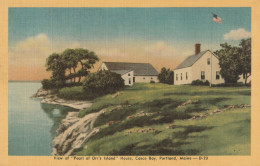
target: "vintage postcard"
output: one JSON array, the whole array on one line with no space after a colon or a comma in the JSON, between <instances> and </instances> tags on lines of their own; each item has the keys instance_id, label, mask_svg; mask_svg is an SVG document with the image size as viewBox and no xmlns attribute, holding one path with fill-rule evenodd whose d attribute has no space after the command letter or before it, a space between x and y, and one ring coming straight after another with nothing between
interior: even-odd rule
<instances>
[{"instance_id":1,"label":"vintage postcard","mask_svg":"<svg viewBox=\"0 0 260 166\"><path fill-rule=\"evenodd\" d=\"M259 33L257 29L259 22L257 16L258 2L241 0L236 2L194 2L170 1L160 2L152 1L143 3L122 1L109 4L105 2L93 3L89 1L81 2L28 2L20 3L16 1L3 3L1 16L5 22L1 24L3 35L1 42L3 46L0 68L3 74L0 84L0 89L4 91L1 100L1 123L4 127L1 133L1 156L0 165L105 165L109 164L140 165L152 164L157 165L259 165L260 163L256 158L259 154L259 133L255 130L259 124L257 81Z\"/></svg>"}]
</instances>

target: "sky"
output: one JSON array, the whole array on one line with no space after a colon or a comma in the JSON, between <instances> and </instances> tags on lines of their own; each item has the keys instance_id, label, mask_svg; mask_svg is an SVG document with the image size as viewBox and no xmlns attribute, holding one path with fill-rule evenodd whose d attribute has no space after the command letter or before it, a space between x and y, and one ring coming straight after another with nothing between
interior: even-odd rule
<instances>
[{"instance_id":1,"label":"sky","mask_svg":"<svg viewBox=\"0 0 260 166\"><path fill-rule=\"evenodd\" d=\"M45 62L47 57L54 52L60 53L67 48L84 48L93 51L100 57L100 61L95 66L95 71L103 61L138 62L147 63L151 63L159 72L162 67L173 69L188 56L194 54L194 44L201 43L201 50L215 50L220 49L220 44L226 42L232 45L238 45L241 40L251 37L251 8L9 8L8 15L8 40L9 80L41 80L50 76L50 73L46 72ZM222 20L222 24L218 24L212 20L212 13L217 14Z\"/></svg>"}]
</instances>

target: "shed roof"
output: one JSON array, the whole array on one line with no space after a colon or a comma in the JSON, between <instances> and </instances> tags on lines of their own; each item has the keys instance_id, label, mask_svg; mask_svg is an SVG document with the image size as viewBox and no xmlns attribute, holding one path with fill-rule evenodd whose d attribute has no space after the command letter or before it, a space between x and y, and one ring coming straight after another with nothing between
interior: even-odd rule
<instances>
[{"instance_id":1,"label":"shed roof","mask_svg":"<svg viewBox=\"0 0 260 166\"><path fill-rule=\"evenodd\" d=\"M114 71L122 70L126 71L130 71L133 70L135 76L157 76L158 74L157 70L149 63L137 63L119 62L103 62L109 70Z\"/></svg>"},{"instance_id":2,"label":"shed roof","mask_svg":"<svg viewBox=\"0 0 260 166\"><path fill-rule=\"evenodd\" d=\"M173 70L189 67L191 66L201 57L208 51L210 50L206 50L204 51L203 51L195 55L195 54L188 57L180 64Z\"/></svg>"},{"instance_id":3,"label":"shed roof","mask_svg":"<svg viewBox=\"0 0 260 166\"><path fill-rule=\"evenodd\" d=\"M114 72L118 74L123 75L130 72L130 71L134 71L132 70L111 70L109 71Z\"/></svg>"}]
</instances>

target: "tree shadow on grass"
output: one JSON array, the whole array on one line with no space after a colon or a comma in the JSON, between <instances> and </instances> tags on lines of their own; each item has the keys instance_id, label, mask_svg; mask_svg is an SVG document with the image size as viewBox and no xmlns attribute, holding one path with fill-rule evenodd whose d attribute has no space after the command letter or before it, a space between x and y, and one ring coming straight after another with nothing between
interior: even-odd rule
<instances>
[{"instance_id":1,"label":"tree shadow on grass","mask_svg":"<svg viewBox=\"0 0 260 166\"><path fill-rule=\"evenodd\" d=\"M123 148L119 150L115 150L111 151L110 155L125 155L129 156L138 155L142 156L147 155L195 155L199 153L200 152L194 149L190 149L186 151L184 150L178 149L178 147L182 145L189 144L189 143L183 141L181 142L176 143L172 142L173 141L169 139L165 139L155 144L151 145L138 146L137 147L138 143L128 145Z\"/></svg>"},{"instance_id":2,"label":"tree shadow on grass","mask_svg":"<svg viewBox=\"0 0 260 166\"><path fill-rule=\"evenodd\" d=\"M143 104L141 104L141 107L146 108L148 108L149 112L164 111L162 110L173 109L177 107L177 106L184 102L185 101L179 101L168 98L164 98L166 99L157 99L150 102L147 102Z\"/></svg>"},{"instance_id":3,"label":"tree shadow on grass","mask_svg":"<svg viewBox=\"0 0 260 166\"><path fill-rule=\"evenodd\" d=\"M190 93L186 92L182 91L184 92L175 92L169 93L165 93L164 96L168 96L179 95L188 95Z\"/></svg>"},{"instance_id":4,"label":"tree shadow on grass","mask_svg":"<svg viewBox=\"0 0 260 166\"><path fill-rule=\"evenodd\" d=\"M211 127L205 126L194 126L190 125L192 126L186 126L184 127L184 131L181 131L173 133L172 137L175 138L182 140L184 140L188 138L189 136L189 134L196 132L202 132L206 130L210 130L215 127L209 126ZM176 129L179 126L175 126ZM183 128L183 126L180 127Z\"/></svg>"},{"instance_id":5,"label":"tree shadow on grass","mask_svg":"<svg viewBox=\"0 0 260 166\"><path fill-rule=\"evenodd\" d=\"M212 98L207 100L207 103L213 105L217 105L215 104L219 103L223 101L225 101L231 98L223 97L219 97L217 98Z\"/></svg>"},{"instance_id":6,"label":"tree shadow on grass","mask_svg":"<svg viewBox=\"0 0 260 166\"><path fill-rule=\"evenodd\" d=\"M190 144L192 142L187 141L187 137L192 137L188 135L195 132L203 132L203 131L212 129L214 127L200 126L186 126L183 132L179 132L175 133L172 135L172 139L168 138L165 139L155 144L151 145L146 145L138 147L136 146L132 146L131 153L132 154L129 154L125 153L124 155L196 155L200 154L200 150L198 149L181 149L181 146ZM173 139L175 139L175 141L177 137L178 141L173 143ZM123 155L123 153L122 154L120 150L117 154ZM201 136L191 136L194 137L203 137Z\"/></svg>"},{"instance_id":7,"label":"tree shadow on grass","mask_svg":"<svg viewBox=\"0 0 260 166\"><path fill-rule=\"evenodd\" d=\"M95 128L97 126L99 126L103 125L110 121L119 121L123 120L128 116L134 114L136 112L136 108L130 107L131 108L127 108L119 109L109 113L110 114L101 114L96 120L94 124Z\"/></svg>"},{"instance_id":8,"label":"tree shadow on grass","mask_svg":"<svg viewBox=\"0 0 260 166\"><path fill-rule=\"evenodd\" d=\"M139 105L135 107L130 107L128 111L124 110L119 110L114 113L113 114L112 112L113 116L111 114L106 116L105 115L100 117L99 118L95 124L95 126L104 124L109 121L113 120L114 121L118 121L123 120L123 121L111 125L107 127L102 129L102 131L98 133L94 136L89 139L94 140L102 138L111 135L115 134L114 133L129 129L136 127L140 127L149 126L167 123L173 123L175 119L176 120L179 120L188 119L192 117L189 113L192 112L197 111L195 112L203 111L207 110L199 104L194 104L194 107L187 109L189 110L181 111L176 111L175 108L181 103L183 102L179 101L173 101L172 99L166 98L167 99L155 100L151 102L148 102L142 105ZM151 112L150 111L154 112L154 114L148 116L144 115L145 116L134 117L130 119L126 119L126 117L134 113L138 110L146 109L144 108L148 106L148 107L153 109L147 111ZM159 112L155 112L155 110L159 110Z\"/></svg>"}]
</instances>

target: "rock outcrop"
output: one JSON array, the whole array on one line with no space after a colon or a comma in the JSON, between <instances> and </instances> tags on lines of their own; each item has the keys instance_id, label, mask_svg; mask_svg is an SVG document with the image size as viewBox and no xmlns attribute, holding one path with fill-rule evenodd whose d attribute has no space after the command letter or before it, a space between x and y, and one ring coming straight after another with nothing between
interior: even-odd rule
<instances>
[{"instance_id":1,"label":"rock outcrop","mask_svg":"<svg viewBox=\"0 0 260 166\"><path fill-rule=\"evenodd\" d=\"M106 111L104 108L103 110L102 110L98 112L89 114L82 118L78 118L78 113L76 112L70 112L67 116L61 123L58 129L57 130L58 135L54 138L53 143L53 150L52 154L55 155L71 155L71 154L74 150L82 147L83 143L89 139L92 136L99 132L99 128L94 128L93 126L95 121L98 116Z\"/></svg>"}]
</instances>

